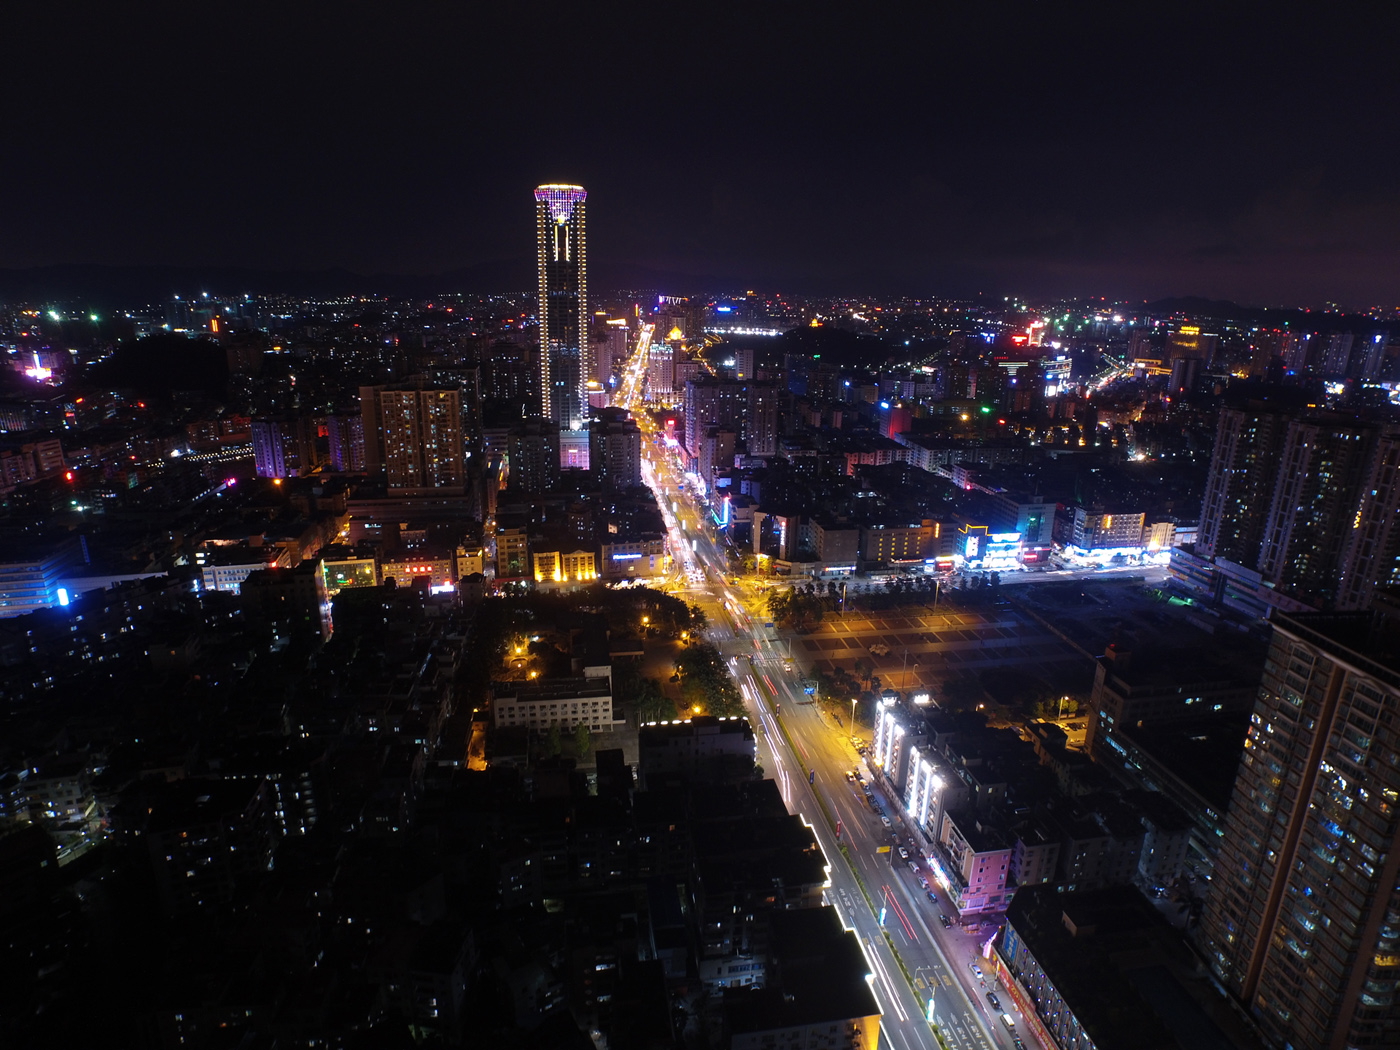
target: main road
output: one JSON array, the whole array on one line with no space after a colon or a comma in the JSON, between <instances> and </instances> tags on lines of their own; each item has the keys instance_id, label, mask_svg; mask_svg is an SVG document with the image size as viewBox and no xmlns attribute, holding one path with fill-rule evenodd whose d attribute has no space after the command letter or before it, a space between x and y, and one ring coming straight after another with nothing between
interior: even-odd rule
<instances>
[{"instance_id":1,"label":"main road","mask_svg":"<svg viewBox=\"0 0 1400 1050\"><path fill-rule=\"evenodd\" d=\"M937 914L950 910L941 897L935 905L917 880L927 877L927 869L912 870L897 851L911 837L901 829L899 803L875 787L874 796L887 815L881 819L846 772L857 767L870 780L846 732L827 721L801 689L773 631L747 609L742 596L727 583L728 558L702 520L703 511L683 489L678 467L646 417L638 416L645 437L643 475L663 513L685 596L706 611L709 638L724 653L744 697L758 740L760 765L779 785L787 806L810 823L829 863L832 881L826 897L861 941L873 971L873 987L882 1011L882 1045L901 1050L940 1050L933 1023L951 1050L1013 1050L1013 1040L985 995L991 988L973 973L983 934L941 927ZM624 376L619 403L634 408L645 376L646 358L640 347Z\"/></svg>"}]
</instances>

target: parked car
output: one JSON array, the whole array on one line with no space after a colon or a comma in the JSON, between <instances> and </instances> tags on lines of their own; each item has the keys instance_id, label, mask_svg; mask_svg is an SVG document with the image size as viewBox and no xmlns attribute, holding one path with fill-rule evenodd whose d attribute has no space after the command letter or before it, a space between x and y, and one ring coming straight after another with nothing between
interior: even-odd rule
<instances>
[{"instance_id":1,"label":"parked car","mask_svg":"<svg viewBox=\"0 0 1400 1050\"><path fill-rule=\"evenodd\" d=\"M986 991L986 997L994 1010L999 1012L1001 1009L999 999L994 991Z\"/></svg>"},{"instance_id":2,"label":"parked car","mask_svg":"<svg viewBox=\"0 0 1400 1050\"><path fill-rule=\"evenodd\" d=\"M936 895L933 891L929 890L926 895L931 903L936 904L938 903L938 899Z\"/></svg>"},{"instance_id":3,"label":"parked car","mask_svg":"<svg viewBox=\"0 0 1400 1050\"><path fill-rule=\"evenodd\" d=\"M854 782L855 778L854 771L849 769L845 774L845 779L849 782Z\"/></svg>"},{"instance_id":4,"label":"parked car","mask_svg":"<svg viewBox=\"0 0 1400 1050\"><path fill-rule=\"evenodd\" d=\"M970 963L970 968L974 975L978 980L982 980L984 975L982 970L978 964L975 961Z\"/></svg>"},{"instance_id":5,"label":"parked car","mask_svg":"<svg viewBox=\"0 0 1400 1050\"><path fill-rule=\"evenodd\" d=\"M908 864L911 871L912 872L917 875L918 873L918 869L917 864L913 861L909 861Z\"/></svg>"},{"instance_id":6,"label":"parked car","mask_svg":"<svg viewBox=\"0 0 1400 1050\"><path fill-rule=\"evenodd\" d=\"M880 818L882 823L886 828L890 828L892 826L889 817L882 814Z\"/></svg>"},{"instance_id":7,"label":"parked car","mask_svg":"<svg viewBox=\"0 0 1400 1050\"><path fill-rule=\"evenodd\" d=\"M930 886L928 880L921 874L918 880L922 888L929 892Z\"/></svg>"},{"instance_id":8,"label":"parked car","mask_svg":"<svg viewBox=\"0 0 1400 1050\"><path fill-rule=\"evenodd\" d=\"M940 913L938 917L944 929L949 929L952 927L952 922L946 914Z\"/></svg>"},{"instance_id":9,"label":"parked car","mask_svg":"<svg viewBox=\"0 0 1400 1050\"><path fill-rule=\"evenodd\" d=\"M907 850L902 846L898 847L898 852L901 858L905 860L909 860L909 854Z\"/></svg>"}]
</instances>

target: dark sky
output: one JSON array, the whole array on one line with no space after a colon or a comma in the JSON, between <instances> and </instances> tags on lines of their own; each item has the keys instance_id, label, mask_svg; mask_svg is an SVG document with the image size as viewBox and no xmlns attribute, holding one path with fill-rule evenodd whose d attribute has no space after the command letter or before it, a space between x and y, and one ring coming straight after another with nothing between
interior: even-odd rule
<instances>
[{"instance_id":1,"label":"dark sky","mask_svg":"<svg viewBox=\"0 0 1400 1050\"><path fill-rule=\"evenodd\" d=\"M1191 293L1261 304L1400 305L1400 63L1395 24L1321 6L1293 15L1276 6L1127 4L1098 11L1067 4L644 4L447 3L317 4L286 0L277 4L28 4L7 12L0 96L7 145L0 157L0 268L62 263L232 265L281 270L344 267L363 273L433 274L475 267L484 285L528 283L535 183L577 180L589 189L590 260L597 283L640 280L838 292L997 292L1148 297Z\"/></svg>"}]
</instances>

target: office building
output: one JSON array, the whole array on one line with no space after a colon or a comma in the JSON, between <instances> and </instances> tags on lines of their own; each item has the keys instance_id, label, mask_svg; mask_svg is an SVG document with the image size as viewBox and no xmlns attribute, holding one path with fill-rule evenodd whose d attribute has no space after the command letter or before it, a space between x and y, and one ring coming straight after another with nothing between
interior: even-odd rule
<instances>
[{"instance_id":1,"label":"office building","mask_svg":"<svg viewBox=\"0 0 1400 1050\"><path fill-rule=\"evenodd\" d=\"M1127 513L1104 513L1076 507L1071 530L1070 546L1085 551L1104 549L1133 549L1141 546L1145 516L1143 512Z\"/></svg>"},{"instance_id":2,"label":"office building","mask_svg":"<svg viewBox=\"0 0 1400 1050\"><path fill-rule=\"evenodd\" d=\"M861 529L860 548L859 553L861 562L870 565L883 565L902 562L922 562L931 556L936 525L931 519L920 522L901 524L895 523L867 525Z\"/></svg>"},{"instance_id":3,"label":"office building","mask_svg":"<svg viewBox=\"0 0 1400 1050\"><path fill-rule=\"evenodd\" d=\"M593 340L594 356L592 377L603 389L610 389L617 373L626 362L629 355L628 341L629 331L626 319L606 319L600 331L596 331Z\"/></svg>"},{"instance_id":4,"label":"office building","mask_svg":"<svg viewBox=\"0 0 1400 1050\"><path fill-rule=\"evenodd\" d=\"M540 392L542 416L557 423L561 430L582 430L587 415L586 370L583 354L589 343L589 318L587 298L585 207L586 191L577 185L549 184L535 188L536 210L540 349Z\"/></svg>"},{"instance_id":5,"label":"office building","mask_svg":"<svg viewBox=\"0 0 1400 1050\"><path fill-rule=\"evenodd\" d=\"M69 539L47 544L32 544L25 549L11 548L0 568L0 617L12 617L59 605L66 605L78 595L64 587L64 581L87 562L86 541Z\"/></svg>"},{"instance_id":6,"label":"office building","mask_svg":"<svg viewBox=\"0 0 1400 1050\"><path fill-rule=\"evenodd\" d=\"M1271 644L1247 736L1200 933L1200 942L1217 979L1250 1010L1271 1046L1323 1048L1378 1047L1400 1045L1400 823L1400 669L1395 598L1387 592L1370 613L1275 615Z\"/></svg>"},{"instance_id":7,"label":"office building","mask_svg":"<svg viewBox=\"0 0 1400 1050\"><path fill-rule=\"evenodd\" d=\"M656 534L634 539L605 542L601 545L601 575L606 579L658 577L665 572L669 561L665 536Z\"/></svg>"},{"instance_id":8,"label":"office building","mask_svg":"<svg viewBox=\"0 0 1400 1050\"><path fill-rule=\"evenodd\" d=\"M328 596L333 597L342 589L376 587L380 582L378 562L374 556L358 556L337 551L321 559L320 564Z\"/></svg>"}]
</instances>

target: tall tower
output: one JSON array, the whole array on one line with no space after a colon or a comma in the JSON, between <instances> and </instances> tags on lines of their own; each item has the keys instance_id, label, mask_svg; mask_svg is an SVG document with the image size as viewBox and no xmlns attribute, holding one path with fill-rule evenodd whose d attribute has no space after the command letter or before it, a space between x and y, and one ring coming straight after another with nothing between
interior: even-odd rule
<instances>
[{"instance_id":1,"label":"tall tower","mask_svg":"<svg viewBox=\"0 0 1400 1050\"><path fill-rule=\"evenodd\" d=\"M536 187L537 245L540 341L540 391L542 416L557 422L561 430L583 430L587 411L587 370L584 359L588 346L588 315L586 279L585 190L577 185L547 184Z\"/></svg>"},{"instance_id":2,"label":"tall tower","mask_svg":"<svg viewBox=\"0 0 1400 1050\"><path fill-rule=\"evenodd\" d=\"M1394 596L1382 593L1371 613L1275 615L1271 645L1241 760L1200 931L1201 943L1216 977L1249 1008L1271 1046L1329 1048L1395 1045L1400 1029L1396 992L1400 984L1400 777L1400 667L1396 660Z\"/></svg>"}]
</instances>

